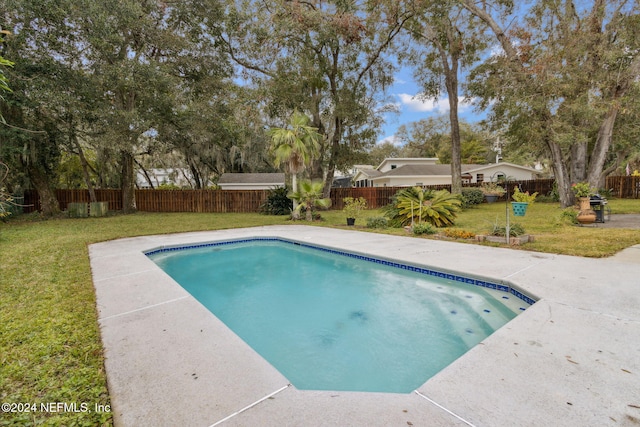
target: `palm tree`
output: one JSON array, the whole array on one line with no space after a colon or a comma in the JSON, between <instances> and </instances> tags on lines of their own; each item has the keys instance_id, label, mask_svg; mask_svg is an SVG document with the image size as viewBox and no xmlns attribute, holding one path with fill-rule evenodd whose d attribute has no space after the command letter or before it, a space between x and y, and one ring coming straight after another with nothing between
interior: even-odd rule
<instances>
[{"instance_id":1,"label":"palm tree","mask_svg":"<svg viewBox=\"0 0 640 427\"><path fill-rule=\"evenodd\" d=\"M323 137L317 132L317 129L309 125L310 119L304 114L295 110L291 117L288 126L284 128L272 128L269 132L271 139L270 151L274 157L274 165L279 168L281 164L285 164L288 171L292 176L292 186L294 193L297 189L297 174L303 171L319 153L319 139ZM296 200L294 199L294 211L297 210Z\"/></svg>"},{"instance_id":2,"label":"palm tree","mask_svg":"<svg viewBox=\"0 0 640 427\"><path fill-rule=\"evenodd\" d=\"M306 221L312 221L312 209L314 206L319 207L328 208L332 201L328 198L322 198L324 185L322 181L314 181L302 180L298 191L290 193L288 197L299 203L296 208L295 212L297 213L304 208L306 212Z\"/></svg>"}]
</instances>

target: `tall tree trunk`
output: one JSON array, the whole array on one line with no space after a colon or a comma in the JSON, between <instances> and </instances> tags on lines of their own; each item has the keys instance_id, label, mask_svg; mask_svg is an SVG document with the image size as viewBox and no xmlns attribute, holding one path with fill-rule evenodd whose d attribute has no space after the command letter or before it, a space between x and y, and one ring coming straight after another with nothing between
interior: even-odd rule
<instances>
[{"instance_id":1,"label":"tall tree trunk","mask_svg":"<svg viewBox=\"0 0 640 427\"><path fill-rule=\"evenodd\" d=\"M121 179L122 201L122 207L123 213L132 213L136 211L135 189L134 168L134 161L132 154L124 150L121 153Z\"/></svg>"},{"instance_id":2,"label":"tall tree trunk","mask_svg":"<svg viewBox=\"0 0 640 427\"><path fill-rule=\"evenodd\" d=\"M601 182L606 177L604 169L604 165L609 148L611 144L612 136L615 122L619 108L619 104L616 103L611 106L600 125L587 175L587 179L590 185L595 187L599 187Z\"/></svg>"},{"instance_id":3,"label":"tall tree trunk","mask_svg":"<svg viewBox=\"0 0 640 427\"><path fill-rule=\"evenodd\" d=\"M90 178L88 162L85 156L81 146L78 141L75 132L72 136L72 139L78 153L83 173L83 178L88 189L90 198L90 202L94 203L97 202L97 199L93 185Z\"/></svg>"},{"instance_id":4,"label":"tall tree trunk","mask_svg":"<svg viewBox=\"0 0 640 427\"><path fill-rule=\"evenodd\" d=\"M42 214L47 217L53 216L61 212L57 198L49 180L45 172L41 170L38 165L31 163L27 165L28 175L31 183L38 193L39 197Z\"/></svg>"},{"instance_id":5,"label":"tall tree trunk","mask_svg":"<svg viewBox=\"0 0 640 427\"><path fill-rule=\"evenodd\" d=\"M571 147L571 171L570 175L572 182L584 182L587 178L588 150L588 144L586 140L581 142L575 142Z\"/></svg>"},{"instance_id":6,"label":"tall tree trunk","mask_svg":"<svg viewBox=\"0 0 640 427\"><path fill-rule=\"evenodd\" d=\"M292 192L298 192L297 179L297 171L293 171L291 172ZM298 205L298 201L296 199L292 199L292 218L294 219L298 219L299 217L299 212L297 212Z\"/></svg>"},{"instance_id":7,"label":"tall tree trunk","mask_svg":"<svg viewBox=\"0 0 640 427\"><path fill-rule=\"evenodd\" d=\"M551 154L552 162L552 167L558 191L560 202L562 207L565 208L573 205L575 200L571 188L571 180L566 167L565 164L562 151L558 144L554 142L547 135L547 146Z\"/></svg>"},{"instance_id":8,"label":"tall tree trunk","mask_svg":"<svg viewBox=\"0 0 640 427\"><path fill-rule=\"evenodd\" d=\"M199 171L198 170L195 165L191 162L189 162L189 166L194 184L195 189L202 189L203 187L203 183L200 177ZM184 174L184 172L182 172L183 176L191 183L189 184L192 184L190 179L187 178Z\"/></svg>"},{"instance_id":9,"label":"tall tree trunk","mask_svg":"<svg viewBox=\"0 0 640 427\"><path fill-rule=\"evenodd\" d=\"M311 125L316 128L318 133L323 136L319 144L320 145L319 150L320 155L318 159L313 159L309 169L309 175L312 180L321 179L325 179L326 177L323 170L322 163L326 150L327 142L324 125L322 121L320 104L321 98L317 88L313 88L311 96L314 100L313 107L311 114Z\"/></svg>"},{"instance_id":10,"label":"tall tree trunk","mask_svg":"<svg viewBox=\"0 0 640 427\"><path fill-rule=\"evenodd\" d=\"M450 68L446 67L446 74L445 78L449 101L450 111L451 149L451 171L452 177L451 194L462 194L461 160L461 149L460 132L458 112L458 93L457 75L457 67ZM457 61L452 58L452 62Z\"/></svg>"},{"instance_id":11,"label":"tall tree trunk","mask_svg":"<svg viewBox=\"0 0 640 427\"><path fill-rule=\"evenodd\" d=\"M333 135L331 141L331 147L330 156L327 169L327 173L325 179L323 191L323 198L330 198L330 194L333 181L333 177L335 172L336 166L336 158L338 157L340 140L342 133L342 120L336 117L335 120L335 127Z\"/></svg>"}]
</instances>

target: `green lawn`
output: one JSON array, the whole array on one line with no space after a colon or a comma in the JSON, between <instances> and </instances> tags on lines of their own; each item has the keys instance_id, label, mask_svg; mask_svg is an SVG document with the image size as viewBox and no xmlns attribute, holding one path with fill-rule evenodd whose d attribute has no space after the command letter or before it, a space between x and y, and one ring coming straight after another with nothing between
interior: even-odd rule
<instances>
[{"instance_id":1,"label":"green lawn","mask_svg":"<svg viewBox=\"0 0 640 427\"><path fill-rule=\"evenodd\" d=\"M104 218L37 220L28 218L12 220L0 227L0 403L35 403L37 411L16 413L0 413L0 425L36 425L77 426L112 425L111 414L93 412L94 405L110 405L107 390L87 246L92 243L118 238L144 235L292 223L285 218L248 214L163 214L139 213L132 215L117 215ZM524 246L520 249L598 257L610 255L626 247L640 243L640 230L621 230L570 226L560 220L561 210L557 205L538 203L529 207L526 217L518 220L528 232L536 235L536 242ZM505 223L505 205L497 203L468 210L459 215L456 227L481 234L496 220ZM76 404L79 411L83 403L88 405L89 412L41 412L40 404L53 402ZM612 200L610 204L614 213L640 213L640 200ZM344 214L339 211L323 212L323 220L312 225L346 228ZM376 231L407 236L403 229ZM355 229L364 230L365 218L358 220ZM364 217L380 215L378 211L368 211Z\"/></svg>"}]
</instances>

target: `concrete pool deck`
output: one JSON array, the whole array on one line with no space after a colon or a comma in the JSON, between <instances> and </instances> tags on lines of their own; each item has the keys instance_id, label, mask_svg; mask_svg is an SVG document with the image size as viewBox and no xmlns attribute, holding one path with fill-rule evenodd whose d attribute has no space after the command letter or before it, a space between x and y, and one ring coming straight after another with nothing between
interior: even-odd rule
<instances>
[{"instance_id":1,"label":"concrete pool deck","mask_svg":"<svg viewBox=\"0 0 640 427\"><path fill-rule=\"evenodd\" d=\"M609 259L583 258L433 240L293 225L138 237L93 244L89 248L115 426L318 426L322 425L359 426L465 426L635 426L640 425L640 247L632 247ZM509 281L539 301L410 394L307 391L299 390L144 255L143 251L164 246L261 236L281 237L445 270Z\"/></svg>"}]
</instances>

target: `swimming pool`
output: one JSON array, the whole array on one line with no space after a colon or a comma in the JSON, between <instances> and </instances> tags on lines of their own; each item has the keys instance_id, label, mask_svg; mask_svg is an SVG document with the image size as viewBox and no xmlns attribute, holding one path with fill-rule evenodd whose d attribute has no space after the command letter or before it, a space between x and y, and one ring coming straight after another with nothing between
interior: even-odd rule
<instances>
[{"instance_id":1,"label":"swimming pool","mask_svg":"<svg viewBox=\"0 0 640 427\"><path fill-rule=\"evenodd\" d=\"M259 238L151 250L146 254L189 292L300 389L366 391L409 393L527 307L533 300L507 285L356 254L281 239Z\"/></svg>"}]
</instances>

